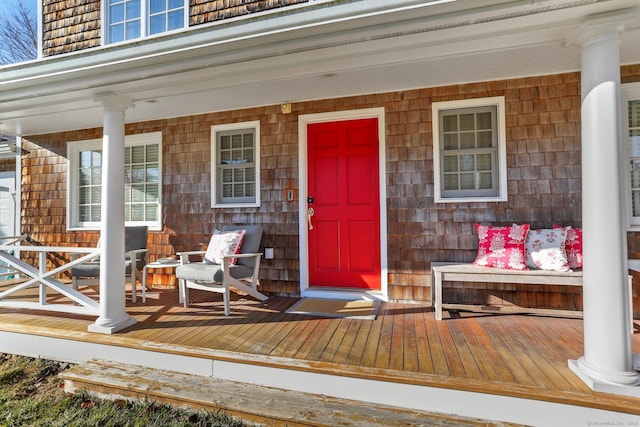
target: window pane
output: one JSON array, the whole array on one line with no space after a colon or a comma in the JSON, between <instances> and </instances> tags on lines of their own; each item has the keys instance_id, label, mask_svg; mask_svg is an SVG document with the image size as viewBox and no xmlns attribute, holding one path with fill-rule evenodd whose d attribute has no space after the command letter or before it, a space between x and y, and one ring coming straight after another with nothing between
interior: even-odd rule
<instances>
[{"instance_id":1,"label":"window pane","mask_svg":"<svg viewBox=\"0 0 640 427\"><path fill-rule=\"evenodd\" d=\"M184 7L184 0L169 0L169 9L182 8Z\"/></svg>"},{"instance_id":2,"label":"window pane","mask_svg":"<svg viewBox=\"0 0 640 427\"><path fill-rule=\"evenodd\" d=\"M184 15L182 10L178 10L180 11L174 11L169 13L168 16L168 30L173 30L181 28L184 26Z\"/></svg>"},{"instance_id":3,"label":"window pane","mask_svg":"<svg viewBox=\"0 0 640 427\"><path fill-rule=\"evenodd\" d=\"M155 184L148 184L146 187L146 201L149 202L154 202L154 203L159 201L159 186Z\"/></svg>"},{"instance_id":4,"label":"window pane","mask_svg":"<svg viewBox=\"0 0 640 427\"><path fill-rule=\"evenodd\" d=\"M140 36L140 22L141 21L137 20L135 21L131 21L126 23L126 32L125 30L126 35L126 39L132 39L139 38Z\"/></svg>"},{"instance_id":5,"label":"window pane","mask_svg":"<svg viewBox=\"0 0 640 427\"><path fill-rule=\"evenodd\" d=\"M123 24L119 24L117 25L112 25L109 29L109 42L112 43L120 42L124 40L124 26Z\"/></svg>"},{"instance_id":6,"label":"window pane","mask_svg":"<svg viewBox=\"0 0 640 427\"><path fill-rule=\"evenodd\" d=\"M447 190L457 190L458 188L458 175L448 174L444 176L444 189Z\"/></svg>"},{"instance_id":7,"label":"window pane","mask_svg":"<svg viewBox=\"0 0 640 427\"><path fill-rule=\"evenodd\" d=\"M145 219L145 212L144 205L142 204L132 204L131 207L131 221L144 221Z\"/></svg>"},{"instance_id":8,"label":"window pane","mask_svg":"<svg viewBox=\"0 0 640 427\"><path fill-rule=\"evenodd\" d=\"M483 113L478 113L476 116L477 123L476 125L476 129L481 130L491 130L492 128L491 112L485 112Z\"/></svg>"},{"instance_id":9,"label":"window pane","mask_svg":"<svg viewBox=\"0 0 640 427\"><path fill-rule=\"evenodd\" d=\"M157 216L157 209L158 211L157 205L153 205L147 204L146 207L146 211L145 220L148 221L152 221L156 220Z\"/></svg>"},{"instance_id":10,"label":"window pane","mask_svg":"<svg viewBox=\"0 0 640 427\"><path fill-rule=\"evenodd\" d=\"M113 23L118 23L124 21L125 17L125 11L124 4L118 4L110 7L109 11L110 13L110 22Z\"/></svg>"},{"instance_id":11,"label":"window pane","mask_svg":"<svg viewBox=\"0 0 640 427\"><path fill-rule=\"evenodd\" d=\"M476 170L481 171L491 171L492 169L492 163L491 158L493 157L489 154L481 154L477 156L476 157Z\"/></svg>"},{"instance_id":12,"label":"window pane","mask_svg":"<svg viewBox=\"0 0 640 427\"><path fill-rule=\"evenodd\" d=\"M253 183L247 183L245 186L245 196L250 197L256 196L255 195L255 184Z\"/></svg>"},{"instance_id":13,"label":"window pane","mask_svg":"<svg viewBox=\"0 0 640 427\"><path fill-rule=\"evenodd\" d=\"M633 157L640 157L640 129L629 129L629 136L630 156Z\"/></svg>"},{"instance_id":14,"label":"window pane","mask_svg":"<svg viewBox=\"0 0 640 427\"><path fill-rule=\"evenodd\" d=\"M458 170L458 157L456 156L445 156L443 160L443 166L444 172L457 172Z\"/></svg>"},{"instance_id":15,"label":"window pane","mask_svg":"<svg viewBox=\"0 0 640 427\"><path fill-rule=\"evenodd\" d=\"M145 182L145 169L144 165L134 165L131 169L131 183L138 183Z\"/></svg>"},{"instance_id":16,"label":"window pane","mask_svg":"<svg viewBox=\"0 0 640 427\"><path fill-rule=\"evenodd\" d=\"M143 163L145 160L145 153L146 149L145 146L133 146L135 147L131 147L131 163Z\"/></svg>"},{"instance_id":17,"label":"window pane","mask_svg":"<svg viewBox=\"0 0 640 427\"><path fill-rule=\"evenodd\" d=\"M460 122L460 131L465 131L474 130L475 128L474 114L460 114L459 118Z\"/></svg>"},{"instance_id":18,"label":"window pane","mask_svg":"<svg viewBox=\"0 0 640 427\"><path fill-rule=\"evenodd\" d=\"M79 209L79 220L83 222L86 222L90 220L91 216L91 210L90 206L80 206Z\"/></svg>"},{"instance_id":19,"label":"window pane","mask_svg":"<svg viewBox=\"0 0 640 427\"><path fill-rule=\"evenodd\" d=\"M229 183L233 181L233 173L231 169L226 169L222 171L222 181L225 183Z\"/></svg>"},{"instance_id":20,"label":"window pane","mask_svg":"<svg viewBox=\"0 0 640 427\"><path fill-rule=\"evenodd\" d=\"M79 189L79 203L83 205L88 204L91 199L90 197L91 191L90 187L83 187Z\"/></svg>"},{"instance_id":21,"label":"window pane","mask_svg":"<svg viewBox=\"0 0 640 427\"><path fill-rule=\"evenodd\" d=\"M101 187L91 187L91 198L90 203L94 204L95 205L100 205L101 199Z\"/></svg>"},{"instance_id":22,"label":"window pane","mask_svg":"<svg viewBox=\"0 0 640 427\"><path fill-rule=\"evenodd\" d=\"M634 217L639 216L640 216L640 190L635 190L633 191L632 192L632 213Z\"/></svg>"},{"instance_id":23,"label":"window pane","mask_svg":"<svg viewBox=\"0 0 640 427\"><path fill-rule=\"evenodd\" d=\"M90 217L89 221L96 222L100 221L101 211L101 206L99 205L92 205L90 208Z\"/></svg>"},{"instance_id":24,"label":"window pane","mask_svg":"<svg viewBox=\"0 0 640 427\"><path fill-rule=\"evenodd\" d=\"M145 200L145 186L143 185L135 184L137 185L132 185L131 190L131 199L132 203L140 202L144 202Z\"/></svg>"},{"instance_id":25,"label":"window pane","mask_svg":"<svg viewBox=\"0 0 640 427\"><path fill-rule=\"evenodd\" d=\"M475 169L475 160L473 155L464 155L460 156L460 170L463 171L474 171Z\"/></svg>"},{"instance_id":26,"label":"window pane","mask_svg":"<svg viewBox=\"0 0 640 427\"><path fill-rule=\"evenodd\" d=\"M167 10L166 9L166 0L151 0L150 3L150 12L151 14L155 14L159 12Z\"/></svg>"},{"instance_id":27,"label":"window pane","mask_svg":"<svg viewBox=\"0 0 640 427\"><path fill-rule=\"evenodd\" d=\"M640 189L640 160L636 159L631 161L631 166L630 170L631 178L631 183L632 189Z\"/></svg>"},{"instance_id":28,"label":"window pane","mask_svg":"<svg viewBox=\"0 0 640 427\"><path fill-rule=\"evenodd\" d=\"M467 190L474 190L475 188L475 180L474 178L475 174L471 173L463 173L465 174L460 174L460 189Z\"/></svg>"},{"instance_id":29,"label":"window pane","mask_svg":"<svg viewBox=\"0 0 640 427\"><path fill-rule=\"evenodd\" d=\"M146 182L159 182L159 169L157 164L151 164L146 167Z\"/></svg>"},{"instance_id":30,"label":"window pane","mask_svg":"<svg viewBox=\"0 0 640 427\"><path fill-rule=\"evenodd\" d=\"M444 143L444 149L447 150L451 150L458 149L458 135L459 134L456 133L452 134L445 134L443 135Z\"/></svg>"},{"instance_id":31,"label":"window pane","mask_svg":"<svg viewBox=\"0 0 640 427\"><path fill-rule=\"evenodd\" d=\"M471 132L466 132L464 133L460 133L460 148L463 149L472 149L476 147L475 142L475 133Z\"/></svg>"},{"instance_id":32,"label":"window pane","mask_svg":"<svg viewBox=\"0 0 640 427\"><path fill-rule=\"evenodd\" d=\"M141 17L141 7L140 0L130 0L127 2L126 13L126 18L127 20L138 19Z\"/></svg>"},{"instance_id":33,"label":"window pane","mask_svg":"<svg viewBox=\"0 0 640 427\"><path fill-rule=\"evenodd\" d=\"M146 161L149 162L158 162L159 160L159 148L158 144L153 144L151 145L147 145L146 148Z\"/></svg>"},{"instance_id":34,"label":"window pane","mask_svg":"<svg viewBox=\"0 0 640 427\"><path fill-rule=\"evenodd\" d=\"M150 34L156 34L161 33L166 31L165 20L165 16L164 14L162 15L152 16L150 19Z\"/></svg>"},{"instance_id":35,"label":"window pane","mask_svg":"<svg viewBox=\"0 0 640 427\"><path fill-rule=\"evenodd\" d=\"M481 131L476 134L477 143L477 147L480 148L488 148L492 147L493 143L492 138L492 132L490 131Z\"/></svg>"},{"instance_id":36,"label":"window pane","mask_svg":"<svg viewBox=\"0 0 640 427\"><path fill-rule=\"evenodd\" d=\"M478 187L480 189L489 189L493 188L493 184L492 173L488 172L490 173L479 173L478 176L479 180Z\"/></svg>"},{"instance_id":37,"label":"window pane","mask_svg":"<svg viewBox=\"0 0 640 427\"><path fill-rule=\"evenodd\" d=\"M102 170L99 166L98 168L93 168L91 172L91 184L94 185L101 185L102 183Z\"/></svg>"},{"instance_id":38,"label":"window pane","mask_svg":"<svg viewBox=\"0 0 640 427\"><path fill-rule=\"evenodd\" d=\"M443 117L443 132L453 132L458 130L457 121L457 115L448 115Z\"/></svg>"}]
</instances>

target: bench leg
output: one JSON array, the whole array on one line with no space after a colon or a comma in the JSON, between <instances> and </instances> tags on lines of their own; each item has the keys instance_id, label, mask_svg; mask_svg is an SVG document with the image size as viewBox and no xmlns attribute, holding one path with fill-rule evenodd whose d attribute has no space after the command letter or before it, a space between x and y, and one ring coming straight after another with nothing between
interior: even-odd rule
<instances>
[{"instance_id":1,"label":"bench leg","mask_svg":"<svg viewBox=\"0 0 640 427\"><path fill-rule=\"evenodd\" d=\"M432 272L432 284L434 292L434 304L435 316L436 320L442 320L442 272Z\"/></svg>"}]
</instances>

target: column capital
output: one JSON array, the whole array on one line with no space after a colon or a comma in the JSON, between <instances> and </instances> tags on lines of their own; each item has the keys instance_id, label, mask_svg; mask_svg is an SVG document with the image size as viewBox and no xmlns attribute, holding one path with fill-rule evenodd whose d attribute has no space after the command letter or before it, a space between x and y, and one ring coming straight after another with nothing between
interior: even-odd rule
<instances>
[{"instance_id":1,"label":"column capital","mask_svg":"<svg viewBox=\"0 0 640 427\"><path fill-rule=\"evenodd\" d=\"M105 109L110 110L108 109L123 112L127 109L133 107L134 105L133 101L127 96L108 93L99 94L93 99L102 105Z\"/></svg>"},{"instance_id":2,"label":"column capital","mask_svg":"<svg viewBox=\"0 0 640 427\"><path fill-rule=\"evenodd\" d=\"M586 20L570 35L569 39L572 44L585 48L589 46L606 40L611 41L613 36L617 42L620 33L624 31L628 24L637 20L640 15L637 8L629 8L611 12L593 15L588 16Z\"/></svg>"}]
</instances>

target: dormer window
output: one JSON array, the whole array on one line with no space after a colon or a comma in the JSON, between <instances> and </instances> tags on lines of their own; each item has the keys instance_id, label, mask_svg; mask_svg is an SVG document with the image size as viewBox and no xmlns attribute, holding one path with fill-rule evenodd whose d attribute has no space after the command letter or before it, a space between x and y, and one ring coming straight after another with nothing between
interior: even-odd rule
<instances>
[{"instance_id":1,"label":"dormer window","mask_svg":"<svg viewBox=\"0 0 640 427\"><path fill-rule=\"evenodd\" d=\"M106 6L106 36L107 43L115 43L184 28L186 24L187 15L186 13L188 0L105 0Z\"/></svg>"}]
</instances>

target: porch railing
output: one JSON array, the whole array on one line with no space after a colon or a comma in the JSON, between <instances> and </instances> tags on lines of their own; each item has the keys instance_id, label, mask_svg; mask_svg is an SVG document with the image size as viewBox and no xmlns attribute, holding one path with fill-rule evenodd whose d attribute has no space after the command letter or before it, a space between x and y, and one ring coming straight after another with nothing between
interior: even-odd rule
<instances>
[{"instance_id":1,"label":"porch railing","mask_svg":"<svg viewBox=\"0 0 640 427\"><path fill-rule=\"evenodd\" d=\"M72 287L54 278L57 275L77 265L97 258L100 254L100 248L59 247L53 246L33 246L20 244L26 236L13 236L13 240L8 237L8 242L0 243L0 261L14 272L18 272L26 276L25 281L8 285L8 289L0 291L0 306L5 307L37 309L99 316L99 302L88 297ZM46 270L48 253L85 254L49 271ZM70 299L71 304L55 304L47 302L47 287ZM33 267L15 256L17 252L37 252L39 264L38 268ZM17 293L33 286L39 286L38 301L21 300Z\"/></svg>"}]
</instances>

